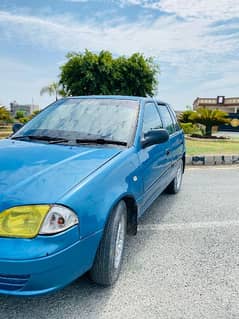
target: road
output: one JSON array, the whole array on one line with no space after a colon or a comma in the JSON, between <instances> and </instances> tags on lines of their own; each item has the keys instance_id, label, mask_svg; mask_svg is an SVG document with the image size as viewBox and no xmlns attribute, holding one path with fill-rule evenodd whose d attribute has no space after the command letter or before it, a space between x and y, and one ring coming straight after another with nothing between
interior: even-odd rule
<instances>
[{"instance_id":1,"label":"road","mask_svg":"<svg viewBox=\"0 0 239 319\"><path fill-rule=\"evenodd\" d=\"M90 283L86 276L78 280L61 291L44 297L32 298L20 298L5 296L0 296L0 319L28 319L53 318L122 319L146 318L169 319L226 319L239 318L239 167L235 168L194 168L186 170L182 191L177 195L162 195L140 222L138 236L128 238L121 278L114 288L101 288Z\"/></svg>"}]
</instances>

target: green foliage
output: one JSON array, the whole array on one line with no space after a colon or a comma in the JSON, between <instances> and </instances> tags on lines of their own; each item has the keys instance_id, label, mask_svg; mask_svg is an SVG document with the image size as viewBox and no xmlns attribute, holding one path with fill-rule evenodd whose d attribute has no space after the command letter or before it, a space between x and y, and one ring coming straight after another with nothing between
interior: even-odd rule
<instances>
[{"instance_id":1,"label":"green foliage","mask_svg":"<svg viewBox=\"0 0 239 319\"><path fill-rule=\"evenodd\" d=\"M26 112L21 110L19 110L16 112L15 119L17 119L19 120L25 117Z\"/></svg>"},{"instance_id":2,"label":"green foliage","mask_svg":"<svg viewBox=\"0 0 239 319\"><path fill-rule=\"evenodd\" d=\"M40 96L41 95L47 94L51 96L53 95L55 96L55 100L57 101L59 96L64 96L64 94L61 84L58 82L54 82L50 84L49 85L42 88L40 92Z\"/></svg>"},{"instance_id":3,"label":"green foliage","mask_svg":"<svg viewBox=\"0 0 239 319\"><path fill-rule=\"evenodd\" d=\"M12 122L12 118L10 113L4 106L0 106L0 122L10 123Z\"/></svg>"},{"instance_id":4,"label":"green foliage","mask_svg":"<svg viewBox=\"0 0 239 319\"><path fill-rule=\"evenodd\" d=\"M19 121L20 123L24 124L28 122L29 121L29 117L25 117L25 116L19 119Z\"/></svg>"},{"instance_id":5,"label":"green foliage","mask_svg":"<svg viewBox=\"0 0 239 319\"><path fill-rule=\"evenodd\" d=\"M192 123L191 119L190 118L191 114L192 116L193 111L191 110L187 110L179 114L178 119L180 123Z\"/></svg>"},{"instance_id":6,"label":"green foliage","mask_svg":"<svg viewBox=\"0 0 239 319\"><path fill-rule=\"evenodd\" d=\"M19 122L23 124L26 124L29 120L33 119L36 115L40 113L40 112L41 111L37 110L35 111L28 117L26 116L24 111L17 111L17 112L15 117L18 121Z\"/></svg>"},{"instance_id":7,"label":"green foliage","mask_svg":"<svg viewBox=\"0 0 239 319\"><path fill-rule=\"evenodd\" d=\"M217 125L229 123L230 122L228 118L227 119L228 114L227 113L217 109L212 110L205 108L199 108L190 115L189 120L193 123L201 124L205 126L205 135L207 136L211 136L212 134L212 127Z\"/></svg>"},{"instance_id":8,"label":"green foliage","mask_svg":"<svg viewBox=\"0 0 239 319\"><path fill-rule=\"evenodd\" d=\"M115 59L109 51L101 51L98 55L87 50L83 53L70 53L67 55L68 61L61 67L60 82L63 86L64 91L66 95L71 95L75 96L80 95L112 95L110 94L140 96L153 95L155 89L157 85L157 75L159 68L154 62L152 58L146 59L143 55L136 53L129 58L122 56Z\"/></svg>"},{"instance_id":9,"label":"green foliage","mask_svg":"<svg viewBox=\"0 0 239 319\"><path fill-rule=\"evenodd\" d=\"M187 110L183 112L178 116L179 122L180 122L183 129L186 134L199 134L203 133L206 136L211 136L212 132L212 127L217 125L229 123L229 121L227 117L229 115L225 112L221 111L217 109L212 110L205 108L200 108L195 111L189 110ZM205 131L200 129L198 126L192 125L194 124L200 124L204 126L205 126Z\"/></svg>"},{"instance_id":10,"label":"green foliage","mask_svg":"<svg viewBox=\"0 0 239 319\"><path fill-rule=\"evenodd\" d=\"M180 123L180 125L183 130L185 134L197 134L202 135L202 131L196 124L188 123Z\"/></svg>"}]
</instances>

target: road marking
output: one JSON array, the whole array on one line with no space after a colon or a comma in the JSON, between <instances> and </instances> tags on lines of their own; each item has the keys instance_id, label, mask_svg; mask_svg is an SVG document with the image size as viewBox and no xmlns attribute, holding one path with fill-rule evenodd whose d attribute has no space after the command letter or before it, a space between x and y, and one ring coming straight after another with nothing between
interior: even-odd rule
<instances>
[{"instance_id":1,"label":"road marking","mask_svg":"<svg viewBox=\"0 0 239 319\"><path fill-rule=\"evenodd\" d=\"M139 225L138 228L139 231L154 231L175 230L196 229L204 229L217 228L234 227L238 227L239 225L239 220L233 220L229 221L221 221L201 222L190 223L160 224L153 224Z\"/></svg>"}]
</instances>

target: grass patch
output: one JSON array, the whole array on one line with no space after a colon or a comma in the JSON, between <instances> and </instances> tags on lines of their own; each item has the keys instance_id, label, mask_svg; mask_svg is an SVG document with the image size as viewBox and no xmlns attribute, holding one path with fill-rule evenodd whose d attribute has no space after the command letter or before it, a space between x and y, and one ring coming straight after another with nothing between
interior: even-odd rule
<instances>
[{"instance_id":1,"label":"grass patch","mask_svg":"<svg viewBox=\"0 0 239 319\"><path fill-rule=\"evenodd\" d=\"M230 143L230 141L215 141L217 142L200 141L186 140L186 149L187 155L222 155L226 154L237 155L239 154L239 143Z\"/></svg>"}]
</instances>

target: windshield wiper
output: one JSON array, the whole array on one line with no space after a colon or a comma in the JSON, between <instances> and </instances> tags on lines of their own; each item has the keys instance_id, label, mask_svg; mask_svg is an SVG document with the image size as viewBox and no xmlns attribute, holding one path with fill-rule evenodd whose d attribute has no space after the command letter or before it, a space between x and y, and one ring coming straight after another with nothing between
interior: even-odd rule
<instances>
[{"instance_id":1,"label":"windshield wiper","mask_svg":"<svg viewBox=\"0 0 239 319\"><path fill-rule=\"evenodd\" d=\"M76 143L82 143L91 144L89 143L96 144L111 144L118 145L127 146L127 142L114 140L110 140L102 138L98 138L94 139L76 139Z\"/></svg>"},{"instance_id":2,"label":"windshield wiper","mask_svg":"<svg viewBox=\"0 0 239 319\"><path fill-rule=\"evenodd\" d=\"M69 140L63 138L53 137L41 135L26 135L24 136L18 136L10 138L12 139L24 139L26 138L32 140L40 140L49 142L49 144L53 144L65 142L69 142Z\"/></svg>"},{"instance_id":3,"label":"windshield wiper","mask_svg":"<svg viewBox=\"0 0 239 319\"><path fill-rule=\"evenodd\" d=\"M40 140L49 142L49 144L54 144L68 142L70 141L64 138L53 137L42 135L26 135L24 136L19 136L13 137L10 139L21 140L27 139L30 140ZM80 139L76 139L75 142L78 144L111 144L118 145L127 146L127 142L122 141L112 140L101 138L91 139L84 138Z\"/></svg>"}]
</instances>

